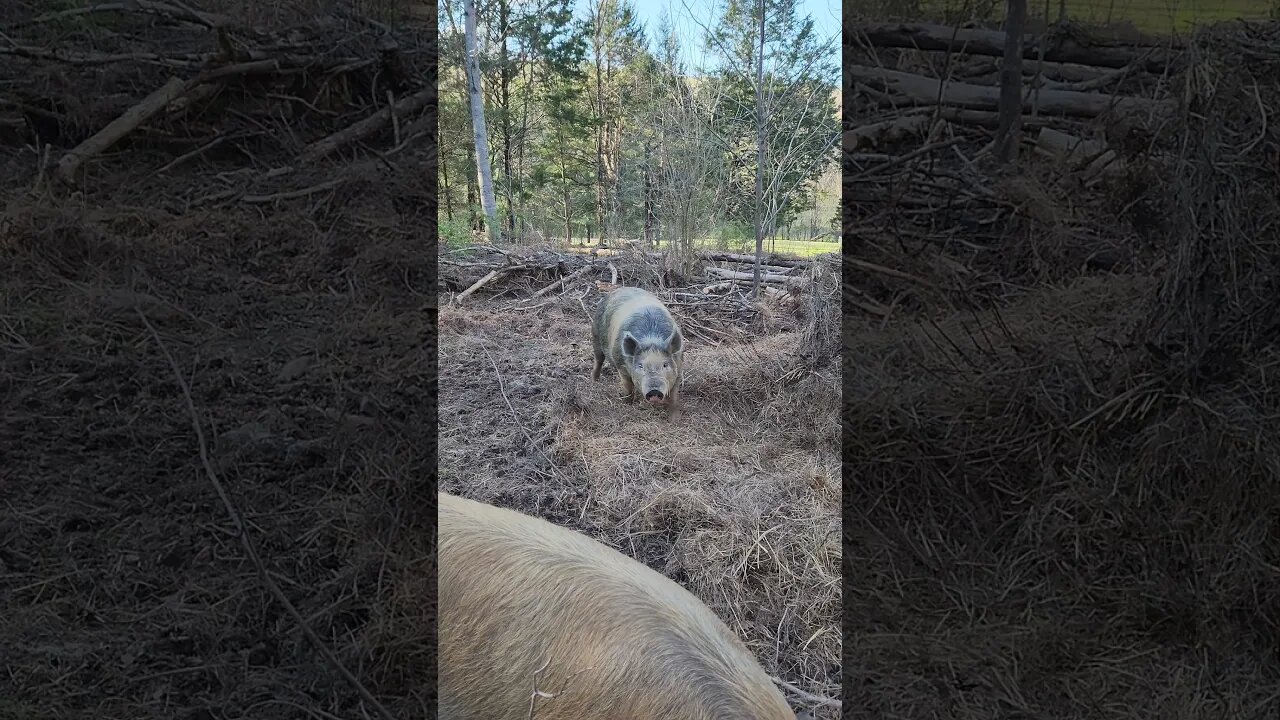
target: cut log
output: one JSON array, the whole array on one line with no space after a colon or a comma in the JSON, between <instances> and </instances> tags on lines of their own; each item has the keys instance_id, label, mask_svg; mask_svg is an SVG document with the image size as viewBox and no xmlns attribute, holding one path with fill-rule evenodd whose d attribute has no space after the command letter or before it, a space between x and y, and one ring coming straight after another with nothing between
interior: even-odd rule
<instances>
[{"instance_id":1,"label":"cut log","mask_svg":"<svg viewBox=\"0 0 1280 720\"><path fill-rule=\"evenodd\" d=\"M793 268L773 265L763 262L760 266L762 272L783 275L788 275ZM740 267L746 267L755 268L754 262L726 261L721 261L736 265Z\"/></svg>"},{"instance_id":2,"label":"cut log","mask_svg":"<svg viewBox=\"0 0 1280 720\"><path fill-rule=\"evenodd\" d=\"M705 269L705 273L711 277L730 280L752 281L753 277L753 272L742 272L729 270L721 268L710 267ZM778 283L784 283L790 276L772 273L762 273L760 277L761 282Z\"/></svg>"},{"instance_id":3,"label":"cut log","mask_svg":"<svg viewBox=\"0 0 1280 720\"><path fill-rule=\"evenodd\" d=\"M898 94L920 105L944 105L977 110L997 111L999 103L999 88L955 82L943 84L937 79L903 72L857 65L845 65L846 71L853 78ZM1061 90L1041 90L1038 94L1038 110L1042 114L1093 118L1109 114L1117 116L1129 116L1140 119L1151 119L1167 116L1172 109L1170 103L1140 98ZM1023 111L1031 111L1032 97L1023 97Z\"/></svg>"},{"instance_id":4,"label":"cut log","mask_svg":"<svg viewBox=\"0 0 1280 720\"><path fill-rule=\"evenodd\" d=\"M972 110L950 107L940 108L940 117L952 123L974 127L997 128L999 123L999 112L983 110ZM1053 124L1055 120L1043 117L1029 117L1024 115L1022 122L1023 128L1035 128L1047 126Z\"/></svg>"},{"instance_id":5,"label":"cut log","mask_svg":"<svg viewBox=\"0 0 1280 720\"><path fill-rule=\"evenodd\" d=\"M700 254L706 259L716 261L755 263L755 256L751 254L745 254L725 252L715 252L707 251ZM786 267L794 267L807 266L810 261L784 258L769 254L763 256L764 264Z\"/></svg>"},{"instance_id":6,"label":"cut log","mask_svg":"<svg viewBox=\"0 0 1280 720\"><path fill-rule=\"evenodd\" d=\"M1118 72L1122 73L1131 69L1127 66L1119 70L1101 67L1059 62L1042 62L1037 58L1035 62L1023 63L1022 72L1024 77L1039 77L1048 81L1070 84L1094 81ZM999 62L994 58L981 57L957 65L951 74L953 78L971 80L979 78L990 79L993 84L999 71ZM1062 88L1066 89L1088 89L1086 88Z\"/></svg>"},{"instance_id":7,"label":"cut log","mask_svg":"<svg viewBox=\"0 0 1280 720\"><path fill-rule=\"evenodd\" d=\"M993 30L960 28L921 23L868 24L855 29L864 34L872 45L879 48L900 48L963 53L999 57L1003 55L1005 33ZM1174 55L1164 49L1083 44L1068 36L1048 37L1042 35L1024 34L1022 56L1027 59L1038 59L1043 44L1043 59L1052 62L1063 62L1112 68L1122 68L1141 60L1139 67L1152 72L1159 72L1169 65Z\"/></svg>"}]
</instances>

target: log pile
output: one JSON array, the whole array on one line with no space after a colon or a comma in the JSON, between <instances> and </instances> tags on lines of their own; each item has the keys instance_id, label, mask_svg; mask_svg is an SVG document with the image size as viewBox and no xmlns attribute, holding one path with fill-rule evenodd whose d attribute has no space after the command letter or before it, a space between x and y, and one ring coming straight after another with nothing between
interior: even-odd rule
<instances>
[{"instance_id":1,"label":"log pile","mask_svg":"<svg viewBox=\"0 0 1280 720\"><path fill-rule=\"evenodd\" d=\"M1043 277L1059 264L1106 270L1119 268L1131 259L1125 250L1135 232L1129 221L1135 205L1122 206L1131 188L1151 184L1172 162L1171 128L1183 120L1178 78L1188 70L1187 49L1169 40L1106 41L1065 25L1023 39L1022 153L1017 168L999 168L992 155L994 131L998 124L999 72L1006 38L1001 31L914 23L865 23L847 28L845 75L853 106L844 130L844 199L848 219L846 237L864 258L928 281L928 285L861 270L851 279L872 316L926 294L964 295L966 300L1004 291L1003 285ZM1027 238L1053 245L1050 259L1041 245L1028 255Z\"/></svg>"},{"instance_id":2,"label":"log pile","mask_svg":"<svg viewBox=\"0 0 1280 720\"><path fill-rule=\"evenodd\" d=\"M996 123L999 61L1005 36L999 31L954 28L925 24L891 24L855 27L855 37L861 40L864 51L846 66L846 78L852 84L857 122L845 135L845 149L855 151L869 150L912 134L919 136L931 128L922 117L966 126L991 127ZM1172 48L1156 46L1121 47L1107 44L1087 45L1080 33L1059 33L1024 37L1024 114L1031 127L1073 125L1087 120L1155 127L1171 119L1177 107L1168 96L1153 96L1161 84L1163 74L1177 71L1179 56Z\"/></svg>"},{"instance_id":3,"label":"log pile","mask_svg":"<svg viewBox=\"0 0 1280 720\"><path fill-rule=\"evenodd\" d=\"M517 285L519 296L528 301L568 294L576 289L589 288L606 291L622 285L634 285L637 278L657 273L663 286L676 287L686 297L725 298L743 298L748 294L753 280L754 256L724 252L704 251L689 261L694 267L690 276L673 267L670 258L662 254L637 252L594 257L572 252L560 252L543 249L530 252L489 246L471 246L463 251L441 255L439 261L440 290L453 293L450 304L461 305L477 292L492 293L501 285L503 294ZM812 281L810 271L819 266L826 272L836 272L835 255L804 259L765 255L761 268L762 295L776 298L801 293Z\"/></svg>"},{"instance_id":4,"label":"log pile","mask_svg":"<svg viewBox=\"0 0 1280 720\"><path fill-rule=\"evenodd\" d=\"M432 130L424 110L434 99L434 41L425 24L408 22L392 26L340 7L328 15L295 18L273 25L243 21L193 9L180 2L133 0L126 3L99 3L6 19L0 33L0 72L10 79L0 100L0 142L14 146L32 145L50 149L50 177L59 185L91 189L105 184L112 171L137 164L137 151L158 153L149 174L168 173L220 157L251 158L258 170L242 170L196 202L272 202L306 197L341 185L343 175L312 184L297 179L302 169L363 143L378 145L383 158L422 144ZM133 162L113 164L110 157L127 149Z\"/></svg>"}]
</instances>

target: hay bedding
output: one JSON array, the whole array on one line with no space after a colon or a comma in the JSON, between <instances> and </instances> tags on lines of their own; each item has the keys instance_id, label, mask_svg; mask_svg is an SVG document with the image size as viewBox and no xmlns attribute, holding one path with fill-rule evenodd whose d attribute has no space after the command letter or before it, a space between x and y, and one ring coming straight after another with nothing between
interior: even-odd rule
<instances>
[{"instance_id":1,"label":"hay bedding","mask_svg":"<svg viewBox=\"0 0 1280 720\"><path fill-rule=\"evenodd\" d=\"M815 695L839 698L839 547L838 375L796 371L802 332L775 333L750 341L724 341L717 347L691 338L686 363L683 417L673 426L663 413L619 401L616 372L608 365L599 382L591 382L590 329L576 289L534 310L520 310L521 302L498 299L479 306L441 310L441 489L528 512L591 535L684 584L741 634L769 672ZM701 317L698 321L728 331L733 324ZM832 707L823 707L817 717L836 717Z\"/></svg>"}]
</instances>

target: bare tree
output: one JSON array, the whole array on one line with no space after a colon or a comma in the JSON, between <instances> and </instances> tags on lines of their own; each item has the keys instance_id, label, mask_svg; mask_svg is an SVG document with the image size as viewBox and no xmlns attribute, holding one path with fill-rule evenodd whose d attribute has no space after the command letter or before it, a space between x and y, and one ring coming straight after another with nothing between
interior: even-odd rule
<instances>
[{"instance_id":1,"label":"bare tree","mask_svg":"<svg viewBox=\"0 0 1280 720\"><path fill-rule=\"evenodd\" d=\"M763 69L766 50L765 43L765 19L766 11L765 0L759 0L759 45L755 89L757 144L757 164L755 184L755 261L753 270L752 297L757 298L759 291L764 234L764 181L766 148L765 127L766 120L764 100L764 76Z\"/></svg>"},{"instance_id":2,"label":"bare tree","mask_svg":"<svg viewBox=\"0 0 1280 720\"><path fill-rule=\"evenodd\" d=\"M812 18L799 18L796 0L756 0L750 12L754 26L729 25L727 12L718 27L703 26L710 44L725 60L722 71L737 76L733 81L751 89L749 98L726 93L721 111L733 116L724 119L731 125L750 124L756 145L754 203L751 214L755 228L756 258L751 294L758 297L764 240L774 231L782 214L793 212L795 199L814 183L826 165L835 161L833 150L840 136L834 92L838 79L834 35L823 39L812 32ZM732 154L737 139L723 137L712 121L711 133L725 141L725 149ZM766 54L771 68L765 72ZM748 66L752 71L739 71Z\"/></svg>"},{"instance_id":3,"label":"bare tree","mask_svg":"<svg viewBox=\"0 0 1280 720\"><path fill-rule=\"evenodd\" d=\"M1000 80L999 115L997 134L994 142L996 158L1003 163L1008 163L1016 159L1021 133L1022 99L1022 41L1027 9L1027 0L1008 0L1005 25L1005 41Z\"/></svg>"},{"instance_id":4,"label":"bare tree","mask_svg":"<svg viewBox=\"0 0 1280 720\"><path fill-rule=\"evenodd\" d=\"M489 157L488 142L476 40L476 13L475 0L464 0L466 69L473 130L475 139L477 171L481 190L481 205L486 218L487 230L491 241L496 239L498 232L496 208Z\"/></svg>"}]
</instances>

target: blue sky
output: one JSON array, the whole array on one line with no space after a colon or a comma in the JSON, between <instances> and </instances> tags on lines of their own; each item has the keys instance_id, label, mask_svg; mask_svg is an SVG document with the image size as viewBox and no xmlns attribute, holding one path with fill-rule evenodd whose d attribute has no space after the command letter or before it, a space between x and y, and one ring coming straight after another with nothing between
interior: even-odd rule
<instances>
[{"instance_id":1,"label":"blue sky","mask_svg":"<svg viewBox=\"0 0 1280 720\"><path fill-rule=\"evenodd\" d=\"M697 65L708 59L703 56L702 43L702 26L708 26L724 0L632 0L632 4L647 31L652 48L659 19L665 10L673 19L677 32L681 37L686 61ZM799 0L799 15L808 14L814 19L818 36L838 35L841 29L841 0ZM592 0L575 0L575 9L578 17L586 17L588 8ZM839 53L839 43L837 39L835 52Z\"/></svg>"}]
</instances>

